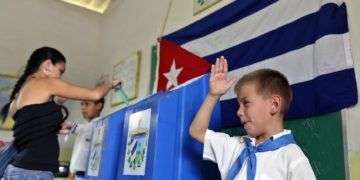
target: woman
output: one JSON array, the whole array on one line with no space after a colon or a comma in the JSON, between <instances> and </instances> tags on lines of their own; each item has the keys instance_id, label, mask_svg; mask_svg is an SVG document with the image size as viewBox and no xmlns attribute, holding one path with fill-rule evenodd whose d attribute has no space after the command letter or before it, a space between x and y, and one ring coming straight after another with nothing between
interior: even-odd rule
<instances>
[{"instance_id":1,"label":"woman","mask_svg":"<svg viewBox=\"0 0 360 180\"><path fill-rule=\"evenodd\" d=\"M14 143L18 152L15 156L11 164L8 165L4 175L5 180L46 179L53 179L53 173L58 171L59 144L57 138L58 133L64 120L60 105L56 104L52 99L56 96L66 98L78 100L90 100L94 101L102 98L113 88L118 85L121 81L115 81L104 84L93 89L88 89L79 87L66 82L60 79L65 70L65 57L56 49L48 47L42 47L33 52L28 61L24 72L17 82L10 96L9 105L2 110L8 115L12 117L15 121L14 128Z\"/></svg>"}]
</instances>

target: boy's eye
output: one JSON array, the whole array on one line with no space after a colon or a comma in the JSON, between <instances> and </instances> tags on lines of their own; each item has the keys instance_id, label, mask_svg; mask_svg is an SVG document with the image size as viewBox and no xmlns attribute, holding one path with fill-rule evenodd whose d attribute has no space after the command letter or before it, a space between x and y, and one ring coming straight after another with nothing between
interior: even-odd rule
<instances>
[{"instance_id":1,"label":"boy's eye","mask_svg":"<svg viewBox=\"0 0 360 180\"><path fill-rule=\"evenodd\" d=\"M249 104L249 102L248 101L244 101L243 104L244 106L248 106Z\"/></svg>"}]
</instances>

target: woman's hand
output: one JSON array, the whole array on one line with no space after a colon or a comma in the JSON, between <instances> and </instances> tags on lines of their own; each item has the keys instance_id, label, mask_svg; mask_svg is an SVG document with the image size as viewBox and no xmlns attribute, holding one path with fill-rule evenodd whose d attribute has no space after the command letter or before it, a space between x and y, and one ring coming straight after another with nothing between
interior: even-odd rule
<instances>
[{"instance_id":1,"label":"woman's hand","mask_svg":"<svg viewBox=\"0 0 360 180\"><path fill-rule=\"evenodd\" d=\"M67 98L64 98L59 96L55 96L54 101L58 104L62 105L63 104L67 101Z\"/></svg>"},{"instance_id":2,"label":"woman's hand","mask_svg":"<svg viewBox=\"0 0 360 180\"><path fill-rule=\"evenodd\" d=\"M66 121L61 124L61 129L59 130L59 134L65 135L70 133L71 128L74 126L74 123L73 123Z\"/></svg>"},{"instance_id":3,"label":"woman's hand","mask_svg":"<svg viewBox=\"0 0 360 180\"><path fill-rule=\"evenodd\" d=\"M122 85L122 81L120 80L113 80L111 86L112 84L112 88L116 88L117 86L121 86Z\"/></svg>"}]
</instances>

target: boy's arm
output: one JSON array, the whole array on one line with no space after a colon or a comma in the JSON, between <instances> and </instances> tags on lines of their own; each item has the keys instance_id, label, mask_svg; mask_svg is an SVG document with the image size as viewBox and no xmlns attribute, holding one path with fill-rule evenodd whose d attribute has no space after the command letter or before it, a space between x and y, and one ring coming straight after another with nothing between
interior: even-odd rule
<instances>
[{"instance_id":1,"label":"boy's arm","mask_svg":"<svg viewBox=\"0 0 360 180\"><path fill-rule=\"evenodd\" d=\"M303 158L301 158L294 163L291 164L291 165L295 164L294 166L290 167L289 178L287 179L294 180L304 180L302 179L311 180L316 180L316 177L310 164L307 158L305 157Z\"/></svg>"},{"instance_id":2,"label":"boy's arm","mask_svg":"<svg viewBox=\"0 0 360 180\"><path fill-rule=\"evenodd\" d=\"M195 117L190 127L189 132L191 136L201 143L204 143L204 139L206 131L208 128L211 117L212 112L215 106L221 95L227 92L235 81L235 78L227 78L228 67L227 60L223 57L217 59L215 65L212 64L210 77L209 82L209 92L203 103L200 108Z\"/></svg>"},{"instance_id":3,"label":"boy's arm","mask_svg":"<svg viewBox=\"0 0 360 180\"><path fill-rule=\"evenodd\" d=\"M289 161L288 166L288 180L304 180L302 179L311 180L316 180L316 177L314 173L311 165L308 159L299 146L296 145L291 147L296 147L291 150L292 151L287 151L291 154L288 155Z\"/></svg>"},{"instance_id":4,"label":"boy's arm","mask_svg":"<svg viewBox=\"0 0 360 180\"><path fill-rule=\"evenodd\" d=\"M199 110L196 115L190 127L190 129L189 131L191 136L201 143L204 143L204 138L206 131L208 128L208 127L212 112L220 96L211 95L210 92L205 99Z\"/></svg>"}]
</instances>

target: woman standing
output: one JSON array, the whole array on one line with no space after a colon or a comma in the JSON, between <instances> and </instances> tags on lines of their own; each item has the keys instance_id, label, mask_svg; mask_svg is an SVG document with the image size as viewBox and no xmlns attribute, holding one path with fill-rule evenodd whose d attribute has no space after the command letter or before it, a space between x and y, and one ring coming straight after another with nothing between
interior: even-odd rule
<instances>
[{"instance_id":1,"label":"woman standing","mask_svg":"<svg viewBox=\"0 0 360 180\"><path fill-rule=\"evenodd\" d=\"M15 156L11 164L8 165L4 175L5 180L49 179L53 179L53 173L58 171L58 167L59 145L57 135L64 120L60 105L56 104L53 100L54 96L78 100L97 100L103 97L114 87L121 83L116 81L106 83L93 89L82 88L71 84L60 79L65 70L65 66L66 60L62 53L55 49L50 47L43 47L34 51L31 55L28 61L24 72L17 82L11 94L9 104L2 110L9 116L13 117L15 123L13 128L14 132L14 144L18 152Z\"/></svg>"}]
</instances>

